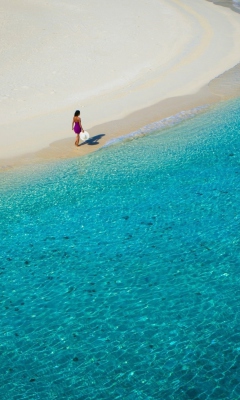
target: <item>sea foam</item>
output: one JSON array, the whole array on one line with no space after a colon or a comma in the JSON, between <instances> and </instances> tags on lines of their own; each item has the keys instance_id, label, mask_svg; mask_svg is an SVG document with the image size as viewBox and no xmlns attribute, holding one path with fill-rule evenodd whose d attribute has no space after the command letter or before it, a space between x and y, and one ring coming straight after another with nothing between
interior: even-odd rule
<instances>
[{"instance_id":1,"label":"sea foam","mask_svg":"<svg viewBox=\"0 0 240 400\"><path fill-rule=\"evenodd\" d=\"M125 135L120 136L116 138L110 140L102 147L108 147L108 146L117 144L123 141L135 138L148 135L152 133L160 131L164 129L172 127L179 124L184 121L192 118L204 111L205 111L209 108L209 104L205 104L207 105L200 106L186 111L182 111L174 115L152 123L146 125L138 130L132 132Z\"/></svg>"}]
</instances>

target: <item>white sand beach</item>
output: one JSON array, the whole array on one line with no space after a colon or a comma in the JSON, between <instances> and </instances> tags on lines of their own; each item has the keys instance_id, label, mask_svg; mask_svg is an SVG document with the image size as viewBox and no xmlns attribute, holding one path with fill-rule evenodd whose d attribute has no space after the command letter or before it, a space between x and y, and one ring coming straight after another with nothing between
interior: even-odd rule
<instances>
[{"instance_id":1,"label":"white sand beach","mask_svg":"<svg viewBox=\"0 0 240 400\"><path fill-rule=\"evenodd\" d=\"M37 159L45 156L42 149L46 149L47 158L58 158L73 157L95 150L98 146L74 148L74 135L71 129L71 122L74 111L80 109L84 128L92 134L105 133L105 143L109 138L140 127L156 118L155 114L150 119L136 112L147 107L150 115L152 106L163 102L162 112L158 112L158 119L209 101L215 95L199 91L213 79L236 65L240 60L240 17L230 9L218 6L204 0L98 0L18 0L9 0L1 5L1 20L0 33L2 42L0 61L1 76L0 141L0 153L1 165L9 164L11 158L20 157L23 161L31 158L34 152L38 152ZM103 124L112 121L118 121L111 125L103 132ZM193 99L182 96L194 95Z\"/></svg>"}]
</instances>

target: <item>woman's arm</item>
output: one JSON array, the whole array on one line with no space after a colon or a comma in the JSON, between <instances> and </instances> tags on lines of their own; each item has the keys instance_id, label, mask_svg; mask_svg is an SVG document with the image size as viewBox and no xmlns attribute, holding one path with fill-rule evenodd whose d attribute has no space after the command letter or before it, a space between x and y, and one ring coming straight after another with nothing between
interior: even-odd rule
<instances>
[{"instance_id":1,"label":"woman's arm","mask_svg":"<svg viewBox=\"0 0 240 400\"><path fill-rule=\"evenodd\" d=\"M82 126L81 119L82 118L79 118L79 122L82 132L84 132L84 130Z\"/></svg>"},{"instance_id":2,"label":"woman's arm","mask_svg":"<svg viewBox=\"0 0 240 400\"><path fill-rule=\"evenodd\" d=\"M72 129L73 131L74 123L74 119L73 117L72 125Z\"/></svg>"}]
</instances>

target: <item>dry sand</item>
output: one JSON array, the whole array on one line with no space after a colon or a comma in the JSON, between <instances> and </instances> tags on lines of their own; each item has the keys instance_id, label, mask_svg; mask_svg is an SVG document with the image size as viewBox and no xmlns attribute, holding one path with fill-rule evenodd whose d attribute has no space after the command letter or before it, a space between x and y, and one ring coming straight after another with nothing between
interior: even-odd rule
<instances>
[{"instance_id":1,"label":"dry sand","mask_svg":"<svg viewBox=\"0 0 240 400\"><path fill-rule=\"evenodd\" d=\"M216 6L203 0L160 0L116 0L60 1L35 1L22 0L16 5L14 0L10 0L2 9L4 24L0 27L4 45L1 56L1 82L2 92L0 118L0 165L2 169L30 163L74 157L94 151L112 138L135 130L149 123L191 108L208 103L212 103L234 96L238 85L233 88L231 84L236 67L227 73L222 74L240 61L240 24L239 15L226 8ZM83 125L97 139L78 148L74 147L74 136L71 130L71 118L75 108L81 108Z\"/></svg>"}]
</instances>

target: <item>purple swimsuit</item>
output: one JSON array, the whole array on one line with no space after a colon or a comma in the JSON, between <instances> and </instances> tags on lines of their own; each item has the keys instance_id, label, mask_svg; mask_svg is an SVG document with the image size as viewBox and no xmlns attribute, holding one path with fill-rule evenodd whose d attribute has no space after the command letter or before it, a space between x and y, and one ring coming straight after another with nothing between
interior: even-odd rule
<instances>
[{"instance_id":1,"label":"purple swimsuit","mask_svg":"<svg viewBox=\"0 0 240 400\"><path fill-rule=\"evenodd\" d=\"M79 122L75 122L74 125L74 131L77 135L78 134L81 132L81 128Z\"/></svg>"}]
</instances>

